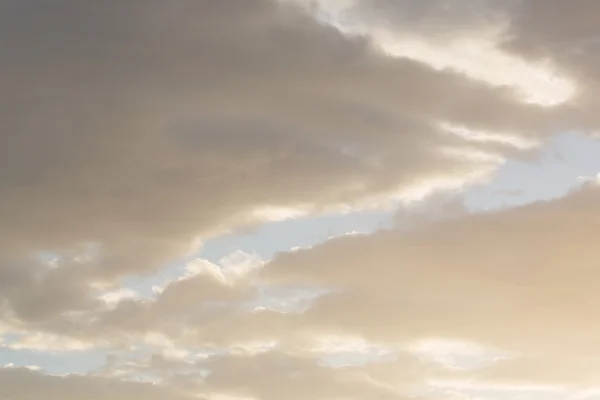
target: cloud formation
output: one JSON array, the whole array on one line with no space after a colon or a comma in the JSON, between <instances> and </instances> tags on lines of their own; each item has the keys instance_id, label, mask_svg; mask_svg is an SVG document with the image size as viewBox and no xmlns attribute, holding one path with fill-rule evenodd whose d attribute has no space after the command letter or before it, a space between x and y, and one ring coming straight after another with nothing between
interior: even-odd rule
<instances>
[{"instance_id":1,"label":"cloud formation","mask_svg":"<svg viewBox=\"0 0 600 400\"><path fill-rule=\"evenodd\" d=\"M35 398L150 399L302 399L437 398L428 391L433 381L473 379L488 385L555 383L592 388L596 352L596 273L599 189L590 179L563 199L493 213L471 214L459 198L469 186L486 183L500 166L512 159L527 159L556 134L571 130L593 137L597 131L596 1L497 1L283 0L74 1L5 0L0 5L0 189L0 350L31 350L44 353L101 351L108 362L97 370L66 377L26 368L0 367L0 398L26 400ZM284 218L398 206L402 202L413 202L395 218L399 228L366 235L348 235L308 248L280 254L270 261L240 252L216 264L197 255L197 244L212 237ZM413 352L414 343L430 338L473 343L508 357L488 362L483 350L475 367L453 369ZM168 270L172 275L150 294L130 283ZM179 274L171 273L174 265L186 265Z\"/></svg>"}]
</instances>

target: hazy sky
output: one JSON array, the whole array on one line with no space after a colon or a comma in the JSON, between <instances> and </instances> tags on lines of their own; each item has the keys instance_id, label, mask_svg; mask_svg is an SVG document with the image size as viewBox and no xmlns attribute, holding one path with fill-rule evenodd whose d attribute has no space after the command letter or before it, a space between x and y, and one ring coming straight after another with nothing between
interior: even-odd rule
<instances>
[{"instance_id":1,"label":"hazy sky","mask_svg":"<svg viewBox=\"0 0 600 400\"><path fill-rule=\"evenodd\" d=\"M600 246L600 101L600 2L591 0L0 0L0 400L194 400L600 400L600 322Z\"/></svg>"}]
</instances>

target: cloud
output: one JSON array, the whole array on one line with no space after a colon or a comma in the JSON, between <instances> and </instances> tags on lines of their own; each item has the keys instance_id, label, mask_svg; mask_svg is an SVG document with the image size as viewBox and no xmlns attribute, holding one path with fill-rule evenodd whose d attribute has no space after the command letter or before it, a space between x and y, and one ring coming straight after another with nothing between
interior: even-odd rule
<instances>
[{"instance_id":1,"label":"cloud","mask_svg":"<svg viewBox=\"0 0 600 400\"><path fill-rule=\"evenodd\" d=\"M527 6L511 0L500 3L487 0L428 0L417 2L406 0L317 1L318 9L327 16L326 21L345 32L356 34L364 34L374 39L382 50L395 57L404 57L423 62L439 70L451 69L496 86L508 86L514 88L522 100L546 106L553 106L567 102L575 95L578 89L576 80L560 67L560 60L524 60L522 56L505 50L502 45L507 37L512 37L510 30L514 19Z\"/></svg>"},{"instance_id":2,"label":"cloud","mask_svg":"<svg viewBox=\"0 0 600 400\"><path fill-rule=\"evenodd\" d=\"M0 323L2 348L53 354L94 349L116 358L89 375L56 376L21 368L0 368L0 389L7 398L173 399L204 398L371 398L400 399L422 395L429 378L476 379L487 384L563 380L590 386L596 376L574 373L595 368L595 341L600 331L596 323L596 274L599 190L593 178L562 199L493 213L469 214L460 196L465 187L486 182L508 159L529 157L558 131L597 132L596 2L449 0L414 1L366 0L309 2L298 0L142 0L89 2L72 0L5 0L0 6L0 143ZM395 222L403 229L334 238L322 244L279 254L271 261L240 251L214 263L196 254L209 237L282 219L309 217L321 213L383 208L403 202ZM122 282L148 277L172 265L186 265L181 276L172 276L150 297ZM517 354L514 358L448 371L449 359L493 352ZM410 346L434 340L466 344L462 356L436 346L423 357ZM360 353L362 363L343 362L351 352Z\"/></svg>"},{"instance_id":3,"label":"cloud","mask_svg":"<svg viewBox=\"0 0 600 400\"><path fill-rule=\"evenodd\" d=\"M234 349L240 345L271 341L284 359L294 354L329 354L332 348L321 345L338 334L337 346L358 342L359 347L387 346L388 351L412 352L412 357L424 357L432 363L441 363L441 367L428 366L420 379L473 380L491 385L516 385L560 383L564 386L592 387L594 382L593 366L598 355L593 348L598 329L593 322L597 299L594 291L596 248L590 240L600 228L596 222L599 188L592 185L576 189L565 198L497 212L462 216L455 219L430 223L420 228L406 231L384 231L370 235L351 235L333 239L313 248L281 254L260 270L261 277L272 284L318 285L335 289L314 301L306 311L287 313L272 311L249 313L227 306L217 312L186 321L187 332L166 329L165 334L185 348L205 345ZM206 362L206 370L215 371L215 359L236 365L242 362L234 352ZM272 395L269 387L256 383L264 392L255 395L263 399ZM161 321L176 310L184 315L186 308L174 308L153 321ZM421 340L438 346L421 347L415 352L414 343ZM397 379L412 376L410 370L395 375ZM271 351L266 348L259 352L249 352L257 357ZM347 336L358 338L348 343Z\"/></svg>"},{"instance_id":4,"label":"cloud","mask_svg":"<svg viewBox=\"0 0 600 400\"><path fill-rule=\"evenodd\" d=\"M593 357L598 327L593 322L597 299L593 287L596 277L596 247L591 239L600 228L597 223L599 191L597 185L576 190L567 198L501 212L480 214L428 225L418 230L404 232L390 231L367 236L346 237L330 241L320 246L281 255L263 269L264 276L274 282L314 283L336 288L335 292L320 298L306 313L299 315L272 315L281 327L289 326L288 336L302 328L317 332L343 332L359 335L368 339L397 345L432 336L467 341L519 354L531 354L542 357Z\"/></svg>"},{"instance_id":5,"label":"cloud","mask_svg":"<svg viewBox=\"0 0 600 400\"><path fill-rule=\"evenodd\" d=\"M422 187L459 186L487 177L510 152L484 142L478 143L449 135L440 128L441 121L480 130L530 136L555 128L553 113L541 107L522 104L512 93L450 71L440 71L415 61L391 58L378 51L367 38L352 38L315 20L300 8L266 0L206 2L185 1L169 5L155 1L134 1L125 6L115 0L93 5L67 0L46 7L31 0L5 2L0 23L5 51L0 62L1 84L10 95L1 101L0 190L4 195L0 210L0 268L11 288L2 293L10 313L20 320L37 321L95 305L90 286L111 285L126 275L151 273L188 253L191 244L222 231L274 218L270 210L302 210L303 215L330 209L373 207L386 203L382 199L406 196ZM30 258L47 250L60 256L52 270ZM36 294L23 300L12 292Z\"/></svg>"},{"instance_id":6,"label":"cloud","mask_svg":"<svg viewBox=\"0 0 600 400\"><path fill-rule=\"evenodd\" d=\"M457 188L487 178L507 157L527 150L498 144L496 132L506 132L507 140L537 140L560 125L558 112L522 102L513 92L457 72L438 70L425 63L385 55L368 38L350 37L318 21L298 7L260 0L252 4L238 0L199 3L187 0L174 5L136 0L125 7L112 1L91 5L65 0L47 8L32 0L5 3L0 23L3 38L12 38L0 62L1 83L11 95L3 100L0 151L0 189L2 193L0 237L3 313L16 324L53 325L62 313L78 314L103 305L96 292L98 286L114 292L123 276L152 273L178 259L187 258L191 244L224 231L269 220L321 212L387 206L401 198L416 200L439 188ZM448 133L446 126L458 126L496 139L477 141ZM36 258L40 251L58 255L52 269Z\"/></svg>"},{"instance_id":7,"label":"cloud","mask_svg":"<svg viewBox=\"0 0 600 400\"><path fill-rule=\"evenodd\" d=\"M32 245L60 247L87 240L101 242L106 257L134 232L143 236L138 243L166 250L178 243L164 243L158 232L181 234L210 231L259 207L302 203L333 204L358 197L398 186L417 176L435 175L451 163L435 152L436 145L457 144L438 137L432 124L441 118L486 127L537 128L546 117L545 111L521 105L505 92L495 90L456 74L435 71L423 64L387 58L374 52L364 40L351 40L290 9L281 10L268 1L258 0L250 7L236 0L198 4L187 1L177 5L135 1L121 10L114 1L92 6L65 0L53 8L35 7L36 1L16 2L3 13L3 31L12 41L3 63L5 84L12 90L3 118L5 129L16 134L3 136L3 171L12 175L3 180L11 234ZM392 175L384 168L367 167L361 158L389 159L384 164L402 169ZM345 148L360 152L353 157L339 150ZM515 115L509 121L502 117L509 111ZM70 7L71 13L60 13L61 7ZM53 226L52 241L46 230ZM115 28L107 32L105 23Z\"/></svg>"},{"instance_id":8,"label":"cloud","mask_svg":"<svg viewBox=\"0 0 600 400\"><path fill-rule=\"evenodd\" d=\"M285 396L294 399L303 399L307 398L324 399L340 396L351 398L367 398L402 399L410 397L402 395L402 385L398 383L388 386L383 382L379 382L369 375L368 369L354 368L336 369L315 365L313 361L309 359L295 358L272 352L253 357L231 357L210 359L207 365L213 373L207 377L207 384L213 387L230 391L234 394L266 399L277 399Z\"/></svg>"},{"instance_id":9,"label":"cloud","mask_svg":"<svg viewBox=\"0 0 600 400\"><path fill-rule=\"evenodd\" d=\"M63 377L46 375L24 368L0 368L0 381L3 396L8 399L25 400L42 397L50 399L76 399L85 398L96 400L111 398L120 400L141 399L161 400L167 398L180 400L196 398L189 395L180 394L168 388L145 383L120 381L111 379L73 375Z\"/></svg>"}]
</instances>

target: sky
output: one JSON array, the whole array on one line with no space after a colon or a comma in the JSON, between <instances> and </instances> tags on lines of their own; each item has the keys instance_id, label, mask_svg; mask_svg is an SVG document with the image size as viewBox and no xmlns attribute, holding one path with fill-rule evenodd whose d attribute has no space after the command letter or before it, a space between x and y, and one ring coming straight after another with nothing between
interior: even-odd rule
<instances>
[{"instance_id":1,"label":"sky","mask_svg":"<svg viewBox=\"0 0 600 400\"><path fill-rule=\"evenodd\" d=\"M594 0L143 0L89 2L70 0L5 0L0 3L0 227L0 400L108 400L339 400L600 400L600 364L598 310L600 206L599 74L600 3Z\"/></svg>"}]
</instances>

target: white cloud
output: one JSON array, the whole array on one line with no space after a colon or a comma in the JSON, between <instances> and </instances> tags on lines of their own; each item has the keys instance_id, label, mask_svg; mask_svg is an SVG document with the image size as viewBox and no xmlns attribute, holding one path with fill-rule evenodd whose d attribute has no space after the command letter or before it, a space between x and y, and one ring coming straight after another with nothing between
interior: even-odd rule
<instances>
[{"instance_id":1,"label":"white cloud","mask_svg":"<svg viewBox=\"0 0 600 400\"><path fill-rule=\"evenodd\" d=\"M263 266L265 262L256 254L249 254L239 250L220 259L218 265L204 259L198 258L191 261L186 264L186 274L179 279L181 280L190 278L199 275L207 275L224 284L233 285L238 281L243 279L249 274Z\"/></svg>"},{"instance_id":2,"label":"white cloud","mask_svg":"<svg viewBox=\"0 0 600 400\"><path fill-rule=\"evenodd\" d=\"M105 302L107 306L111 307L116 305L120 302L124 300L131 299L135 299L139 298L139 294L132 289L128 288L120 288L119 290L104 293L98 296L99 299Z\"/></svg>"},{"instance_id":3,"label":"white cloud","mask_svg":"<svg viewBox=\"0 0 600 400\"><path fill-rule=\"evenodd\" d=\"M523 137L515 136L508 134L482 132L469 130L468 128L446 123L441 123L441 129L447 132L458 136L469 141L477 142L502 144L516 147L517 149L526 150L534 148L541 144L537 141Z\"/></svg>"},{"instance_id":4,"label":"white cloud","mask_svg":"<svg viewBox=\"0 0 600 400\"><path fill-rule=\"evenodd\" d=\"M39 332L35 332L33 333L26 333L21 335L15 340L10 342L7 347L14 350L31 350L51 353L72 352L86 351L100 346L102 343L94 342L87 342L68 337Z\"/></svg>"},{"instance_id":5,"label":"white cloud","mask_svg":"<svg viewBox=\"0 0 600 400\"><path fill-rule=\"evenodd\" d=\"M466 370L482 368L502 360L513 358L516 355L501 351L484 347L476 344L463 341L442 339L427 339L417 341L409 347L416 355L440 364L446 368L455 369Z\"/></svg>"},{"instance_id":6,"label":"white cloud","mask_svg":"<svg viewBox=\"0 0 600 400\"><path fill-rule=\"evenodd\" d=\"M317 7L314 11L321 16L323 21L337 27L347 34L370 36L384 52L395 57L404 57L424 62L439 70L452 69L465 74L474 79L481 80L497 86L512 86L518 90L524 101L549 106L554 106L569 101L576 93L577 88L574 79L559 71L556 65L548 62L531 61L502 50L500 45L507 35L508 16L502 14L492 17L501 7L495 9L490 6L492 13L486 25L474 20L466 21L467 32L459 30L433 13L417 15L414 21L404 20L411 14L402 9L406 2L355 0L327 1L316 0ZM440 14L453 7L460 9L466 17L470 13L464 10L464 4L457 2L424 1L423 9L439 10ZM399 16L399 22L393 19ZM398 7L397 14L393 9Z\"/></svg>"}]
</instances>

